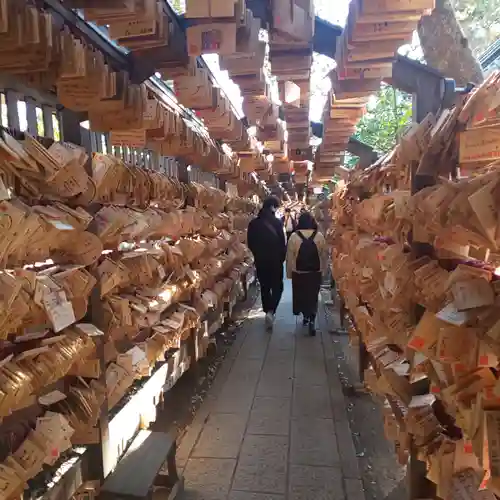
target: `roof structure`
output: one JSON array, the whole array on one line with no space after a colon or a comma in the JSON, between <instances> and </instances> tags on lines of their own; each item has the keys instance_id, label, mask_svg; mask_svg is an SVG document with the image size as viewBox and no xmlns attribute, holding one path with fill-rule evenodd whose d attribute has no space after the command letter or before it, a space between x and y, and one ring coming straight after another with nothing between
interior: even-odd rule
<instances>
[{"instance_id":1,"label":"roof structure","mask_svg":"<svg viewBox=\"0 0 500 500\"><path fill-rule=\"evenodd\" d=\"M480 56L479 61L483 69L483 70L487 70L489 67L500 59L500 39L498 39Z\"/></svg>"}]
</instances>

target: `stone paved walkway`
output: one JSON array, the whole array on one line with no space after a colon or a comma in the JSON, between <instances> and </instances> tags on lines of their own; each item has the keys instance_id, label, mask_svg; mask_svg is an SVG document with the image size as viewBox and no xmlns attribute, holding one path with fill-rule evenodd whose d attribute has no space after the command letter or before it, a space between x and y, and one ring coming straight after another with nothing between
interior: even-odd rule
<instances>
[{"instance_id":1,"label":"stone paved walkway","mask_svg":"<svg viewBox=\"0 0 500 500\"><path fill-rule=\"evenodd\" d=\"M335 338L326 332L318 333L316 337L309 337L291 314L291 284L286 280L284 295L277 314L277 320L272 334L265 331L262 311L253 311L243 326L210 391L188 432L181 442L178 453L180 467L185 478L184 500L365 500L358 466L348 422L332 344Z\"/></svg>"}]
</instances>

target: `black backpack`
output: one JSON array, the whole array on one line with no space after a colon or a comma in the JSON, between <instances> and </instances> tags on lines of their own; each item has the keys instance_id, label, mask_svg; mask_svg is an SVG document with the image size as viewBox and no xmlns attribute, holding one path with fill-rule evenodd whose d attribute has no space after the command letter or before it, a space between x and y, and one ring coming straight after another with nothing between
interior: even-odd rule
<instances>
[{"instance_id":1,"label":"black backpack","mask_svg":"<svg viewBox=\"0 0 500 500\"><path fill-rule=\"evenodd\" d=\"M311 236L307 238L299 231L295 231L302 240L296 261L296 270L302 272L315 272L320 271L320 258L317 246L314 241L317 232L315 229Z\"/></svg>"}]
</instances>

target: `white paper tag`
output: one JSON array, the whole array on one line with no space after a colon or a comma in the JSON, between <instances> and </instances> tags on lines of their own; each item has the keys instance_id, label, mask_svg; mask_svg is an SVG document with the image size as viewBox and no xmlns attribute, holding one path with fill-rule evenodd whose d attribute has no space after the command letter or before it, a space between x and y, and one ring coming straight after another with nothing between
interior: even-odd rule
<instances>
[{"instance_id":1,"label":"white paper tag","mask_svg":"<svg viewBox=\"0 0 500 500\"><path fill-rule=\"evenodd\" d=\"M43 297L43 304L55 332L58 332L74 323L76 320L71 302L68 301L65 293L62 289L57 291L47 291Z\"/></svg>"},{"instance_id":2,"label":"white paper tag","mask_svg":"<svg viewBox=\"0 0 500 500\"><path fill-rule=\"evenodd\" d=\"M24 334L15 338L14 341L15 343L19 343L34 340L41 339L45 337L49 332L49 330L45 329L33 331L31 332L30 333L28 329L26 329Z\"/></svg>"},{"instance_id":3,"label":"white paper tag","mask_svg":"<svg viewBox=\"0 0 500 500\"><path fill-rule=\"evenodd\" d=\"M11 198L11 194L9 190L6 187L2 179L0 177L0 201L8 200Z\"/></svg>"},{"instance_id":4,"label":"white paper tag","mask_svg":"<svg viewBox=\"0 0 500 500\"><path fill-rule=\"evenodd\" d=\"M458 326L462 326L467 320L467 313L464 311L458 311L454 304L450 303L441 310L436 315L437 318L448 323Z\"/></svg>"},{"instance_id":5,"label":"white paper tag","mask_svg":"<svg viewBox=\"0 0 500 500\"><path fill-rule=\"evenodd\" d=\"M43 406L49 406L54 404L65 399L66 399L66 395L63 393L57 390L56 390L44 395L39 397L38 400L39 404Z\"/></svg>"},{"instance_id":6,"label":"white paper tag","mask_svg":"<svg viewBox=\"0 0 500 500\"><path fill-rule=\"evenodd\" d=\"M75 325L77 329L91 337L104 336L104 332L103 332L94 325L90 323L77 323L79 324Z\"/></svg>"}]
</instances>

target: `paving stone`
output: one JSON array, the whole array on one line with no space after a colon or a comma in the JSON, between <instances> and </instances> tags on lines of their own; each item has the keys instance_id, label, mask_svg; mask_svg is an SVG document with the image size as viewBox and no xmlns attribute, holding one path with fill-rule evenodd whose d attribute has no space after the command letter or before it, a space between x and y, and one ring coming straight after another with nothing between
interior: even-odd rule
<instances>
[{"instance_id":1,"label":"paving stone","mask_svg":"<svg viewBox=\"0 0 500 500\"><path fill-rule=\"evenodd\" d=\"M251 464L263 461L273 464L282 465L286 464L288 453L289 441L287 436L271 436L251 435L247 434L244 439L239 460L239 464Z\"/></svg>"},{"instance_id":2,"label":"paving stone","mask_svg":"<svg viewBox=\"0 0 500 500\"><path fill-rule=\"evenodd\" d=\"M261 369L262 369L263 359L252 359L242 358L238 356L233 367L230 372L226 384L231 381L236 380L243 382L249 379L253 379L259 376Z\"/></svg>"},{"instance_id":3,"label":"paving stone","mask_svg":"<svg viewBox=\"0 0 500 500\"><path fill-rule=\"evenodd\" d=\"M270 345L267 352L266 360L263 367L267 367L270 365L274 365L282 363L293 363L295 358L295 354L292 349L279 349L276 347Z\"/></svg>"},{"instance_id":4,"label":"paving stone","mask_svg":"<svg viewBox=\"0 0 500 500\"><path fill-rule=\"evenodd\" d=\"M341 460L343 474L347 478L357 479L361 477L359 468L359 464L355 449L352 435L349 423L346 416L345 419L335 422L338 443L338 447Z\"/></svg>"},{"instance_id":5,"label":"paving stone","mask_svg":"<svg viewBox=\"0 0 500 500\"><path fill-rule=\"evenodd\" d=\"M247 421L246 417L238 414L212 414L206 424L192 453L192 457L229 458L236 458L240 449L244 434Z\"/></svg>"},{"instance_id":6,"label":"paving stone","mask_svg":"<svg viewBox=\"0 0 500 500\"><path fill-rule=\"evenodd\" d=\"M285 494L286 488L286 474L287 470L286 463L280 465L266 461L258 461L260 462L245 464L239 463L236 470L233 483L233 489L242 491Z\"/></svg>"},{"instance_id":7,"label":"paving stone","mask_svg":"<svg viewBox=\"0 0 500 500\"><path fill-rule=\"evenodd\" d=\"M290 409L291 399L282 397L262 396L255 396L252 408L252 412L255 412L267 414L276 414L288 416L290 415Z\"/></svg>"},{"instance_id":8,"label":"paving stone","mask_svg":"<svg viewBox=\"0 0 500 500\"><path fill-rule=\"evenodd\" d=\"M268 352L283 351L294 351L295 347L295 338L287 328L285 331L274 331L270 340L268 347Z\"/></svg>"},{"instance_id":9,"label":"paving stone","mask_svg":"<svg viewBox=\"0 0 500 500\"><path fill-rule=\"evenodd\" d=\"M294 372L294 368L293 363L285 363L277 364L279 363L270 364L266 364L261 373L260 380L270 380L281 381L293 378Z\"/></svg>"},{"instance_id":10,"label":"paving stone","mask_svg":"<svg viewBox=\"0 0 500 500\"><path fill-rule=\"evenodd\" d=\"M327 376L324 364L317 359L311 358L304 361L297 360L295 364L295 383L298 385L320 385L327 386Z\"/></svg>"},{"instance_id":11,"label":"paving stone","mask_svg":"<svg viewBox=\"0 0 500 500\"><path fill-rule=\"evenodd\" d=\"M223 398L227 396L232 396L236 395L241 396L246 395L244 396L252 397L257 385L259 378L259 374L255 374L254 376L248 376L243 380L238 378L228 379L225 384L219 395L218 395L217 399Z\"/></svg>"},{"instance_id":12,"label":"paving stone","mask_svg":"<svg viewBox=\"0 0 500 500\"><path fill-rule=\"evenodd\" d=\"M280 435L288 436L290 424L290 412L291 398L286 398L262 396L257 396L254 401L248 425L247 432L249 434Z\"/></svg>"},{"instance_id":13,"label":"paving stone","mask_svg":"<svg viewBox=\"0 0 500 500\"><path fill-rule=\"evenodd\" d=\"M244 397L253 398L259 379L259 373L254 376L247 376L245 380L239 379L231 379L227 380L223 388L220 392L216 400L217 401L224 398L229 397Z\"/></svg>"},{"instance_id":14,"label":"paving stone","mask_svg":"<svg viewBox=\"0 0 500 500\"><path fill-rule=\"evenodd\" d=\"M290 468L290 474L288 496L288 500L345 500L345 496L342 481L342 476L340 468L326 467L317 467L293 465Z\"/></svg>"},{"instance_id":15,"label":"paving stone","mask_svg":"<svg viewBox=\"0 0 500 500\"><path fill-rule=\"evenodd\" d=\"M333 466L340 466L340 460L335 433L335 427L332 419L326 419L301 418L292 420L291 425L291 434L290 463L300 465Z\"/></svg>"},{"instance_id":16,"label":"paving stone","mask_svg":"<svg viewBox=\"0 0 500 500\"><path fill-rule=\"evenodd\" d=\"M290 420L288 416L279 416L271 414L265 414L251 411L250 417L247 429L247 434L266 435L275 435L288 436L290 429Z\"/></svg>"},{"instance_id":17,"label":"paving stone","mask_svg":"<svg viewBox=\"0 0 500 500\"><path fill-rule=\"evenodd\" d=\"M365 500L365 494L363 484L361 479L353 479L345 478L345 487L347 496L347 500Z\"/></svg>"},{"instance_id":18,"label":"paving stone","mask_svg":"<svg viewBox=\"0 0 500 500\"><path fill-rule=\"evenodd\" d=\"M277 436L259 436L246 434L242 448L233 483L233 489L237 490L270 493L277 493L284 494L286 489L286 478L288 447L289 445L287 437Z\"/></svg>"},{"instance_id":19,"label":"paving stone","mask_svg":"<svg viewBox=\"0 0 500 500\"><path fill-rule=\"evenodd\" d=\"M304 330L304 333L297 335L295 344L296 350L296 357L300 359L301 358L317 358L318 360L322 360L324 356L322 343L320 334L314 337L310 337Z\"/></svg>"},{"instance_id":20,"label":"paving stone","mask_svg":"<svg viewBox=\"0 0 500 500\"><path fill-rule=\"evenodd\" d=\"M185 489L181 496L180 495L180 500L227 500L228 493L226 489L212 489L204 487L198 489ZM165 496L159 498L156 500L165 500ZM156 499L153 497L154 500Z\"/></svg>"},{"instance_id":21,"label":"paving stone","mask_svg":"<svg viewBox=\"0 0 500 500\"><path fill-rule=\"evenodd\" d=\"M324 386L303 386L295 385L293 390L292 415L295 417L332 418L332 413L329 396L328 388Z\"/></svg>"},{"instance_id":22,"label":"paving stone","mask_svg":"<svg viewBox=\"0 0 500 500\"><path fill-rule=\"evenodd\" d=\"M230 413L248 415L250 411L253 401L253 384L249 388L243 389L223 390L214 405L213 412L216 413Z\"/></svg>"},{"instance_id":23,"label":"paving stone","mask_svg":"<svg viewBox=\"0 0 500 500\"><path fill-rule=\"evenodd\" d=\"M262 379L262 376L257 387L256 396L263 396L292 397L293 385L293 379L289 377L284 378L286 379L274 380L272 378Z\"/></svg>"},{"instance_id":24,"label":"paving stone","mask_svg":"<svg viewBox=\"0 0 500 500\"><path fill-rule=\"evenodd\" d=\"M291 314L291 285L287 280L273 333L265 332L262 312L257 318L250 317L224 363L207 397L185 446L181 443L181 461L185 466L186 493L180 498L186 500L287 500L365 500L359 473L359 468L346 411L331 337L322 333L312 339Z\"/></svg>"},{"instance_id":25,"label":"paving stone","mask_svg":"<svg viewBox=\"0 0 500 500\"><path fill-rule=\"evenodd\" d=\"M236 464L236 460L232 459L202 458L192 458L188 460L184 473L185 489L220 491L229 491L229 488Z\"/></svg>"},{"instance_id":26,"label":"paving stone","mask_svg":"<svg viewBox=\"0 0 500 500\"><path fill-rule=\"evenodd\" d=\"M229 495L228 500L283 500L286 498L282 495L280 495L261 493L257 493L238 491L232 490Z\"/></svg>"},{"instance_id":27,"label":"paving stone","mask_svg":"<svg viewBox=\"0 0 500 500\"><path fill-rule=\"evenodd\" d=\"M247 360L250 359L257 359L259 360L264 358L266 354L269 341L269 335L265 338L261 337L252 335L247 336L245 342L242 346L238 355L239 362L242 362L243 359Z\"/></svg>"},{"instance_id":28,"label":"paving stone","mask_svg":"<svg viewBox=\"0 0 500 500\"><path fill-rule=\"evenodd\" d=\"M294 362L293 355L293 351L274 351L276 352L267 355L265 364L263 370L264 374L282 373L288 376L293 376ZM286 356L282 354L276 354L277 352L284 353Z\"/></svg>"}]
</instances>

